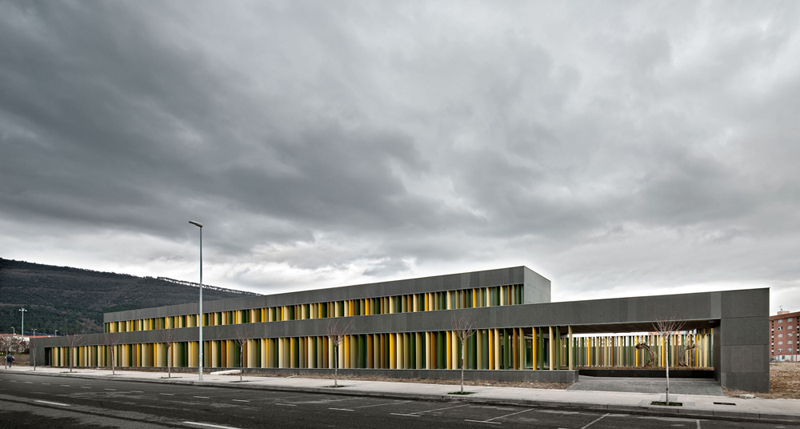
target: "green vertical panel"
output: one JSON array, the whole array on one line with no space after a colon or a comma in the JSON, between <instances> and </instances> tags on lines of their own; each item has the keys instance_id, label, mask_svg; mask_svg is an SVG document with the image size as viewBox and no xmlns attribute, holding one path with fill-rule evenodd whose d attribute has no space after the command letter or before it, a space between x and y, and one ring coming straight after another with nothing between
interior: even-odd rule
<instances>
[{"instance_id":1,"label":"green vertical panel","mask_svg":"<svg viewBox=\"0 0 800 429\"><path fill-rule=\"evenodd\" d=\"M409 367L411 369L416 369L416 346L417 348L416 339L416 333L410 333L409 336L410 362Z\"/></svg>"},{"instance_id":2,"label":"green vertical panel","mask_svg":"<svg viewBox=\"0 0 800 429\"><path fill-rule=\"evenodd\" d=\"M482 360L483 366L482 364L482 369L489 369L489 342L488 329L481 332L482 338Z\"/></svg>"},{"instance_id":3,"label":"green vertical panel","mask_svg":"<svg viewBox=\"0 0 800 429\"><path fill-rule=\"evenodd\" d=\"M442 369L445 362L446 349L444 348L445 344L442 332L436 332L436 369Z\"/></svg>"},{"instance_id":4,"label":"green vertical panel","mask_svg":"<svg viewBox=\"0 0 800 429\"><path fill-rule=\"evenodd\" d=\"M467 342L467 357L468 355L467 364L467 369L476 369L476 340L476 336L472 334L469 338Z\"/></svg>"},{"instance_id":5,"label":"green vertical panel","mask_svg":"<svg viewBox=\"0 0 800 429\"><path fill-rule=\"evenodd\" d=\"M367 368L366 361L366 340L365 335L358 335L358 355L357 368Z\"/></svg>"}]
</instances>

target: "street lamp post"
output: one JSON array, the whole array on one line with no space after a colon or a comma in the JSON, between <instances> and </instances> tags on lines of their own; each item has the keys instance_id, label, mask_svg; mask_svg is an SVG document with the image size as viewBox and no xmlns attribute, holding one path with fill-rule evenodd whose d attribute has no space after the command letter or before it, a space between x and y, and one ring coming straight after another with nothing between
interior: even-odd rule
<instances>
[{"instance_id":1,"label":"street lamp post","mask_svg":"<svg viewBox=\"0 0 800 429\"><path fill-rule=\"evenodd\" d=\"M20 312L21 312L22 317L21 328L21 334L24 338L24 314L28 311L24 308L19 309L19 311Z\"/></svg>"},{"instance_id":2,"label":"street lamp post","mask_svg":"<svg viewBox=\"0 0 800 429\"><path fill-rule=\"evenodd\" d=\"M58 330L56 329L54 333L54 336L57 336Z\"/></svg>"},{"instance_id":3,"label":"street lamp post","mask_svg":"<svg viewBox=\"0 0 800 429\"><path fill-rule=\"evenodd\" d=\"M199 301L199 315L198 319L199 337L199 360L198 364L199 368L199 381L203 381L203 351L204 347L203 342L203 297L202 299L203 291L202 276L203 272L202 267L202 230L203 226L200 222L192 221L188 222L200 228L200 279L199 286L200 284Z\"/></svg>"},{"instance_id":4,"label":"street lamp post","mask_svg":"<svg viewBox=\"0 0 800 429\"><path fill-rule=\"evenodd\" d=\"M31 339L29 341L29 346L33 363L33 369L35 372L36 368L35 349L32 344L32 340L35 336L36 329L33 329L33 335Z\"/></svg>"}]
</instances>

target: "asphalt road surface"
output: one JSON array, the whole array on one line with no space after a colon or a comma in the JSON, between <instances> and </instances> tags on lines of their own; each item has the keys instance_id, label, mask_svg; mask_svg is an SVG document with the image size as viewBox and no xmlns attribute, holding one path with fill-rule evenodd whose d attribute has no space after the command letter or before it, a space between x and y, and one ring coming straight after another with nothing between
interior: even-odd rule
<instances>
[{"instance_id":1,"label":"asphalt road surface","mask_svg":"<svg viewBox=\"0 0 800 429\"><path fill-rule=\"evenodd\" d=\"M449 402L435 402L247 389L196 386L0 373L0 428L163 428L170 427L193 428L279 428L292 427L315 428L479 428L484 427L598 429L625 428L719 428L800 428L796 425L674 418L512 406L488 406Z\"/></svg>"}]
</instances>

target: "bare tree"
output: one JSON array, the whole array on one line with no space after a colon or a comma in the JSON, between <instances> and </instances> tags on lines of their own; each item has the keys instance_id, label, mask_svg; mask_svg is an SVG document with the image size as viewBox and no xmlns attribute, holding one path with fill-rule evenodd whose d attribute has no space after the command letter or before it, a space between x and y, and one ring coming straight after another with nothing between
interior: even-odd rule
<instances>
[{"instance_id":1,"label":"bare tree","mask_svg":"<svg viewBox=\"0 0 800 429\"><path fill-rule=\"evenodd\" d=\"M119 337L119 333L116 332L112 333L106 333L104 337L104 343L108 351L109 348L111 352L111 363L112 375L115 375L115 355L116 347L120 341Z\"/></svg>"},{"instance_id":2,"label":"bare tree","mask_svg":"<svg viewBox=\"0 0 800 429\"><path fill-rule=\"evenodd\" d=\"M0 349L4 351L2 358L4 364L4 368L8 368L8 364L5 356L9 354L12 347L12 336L2 336L0 339Z\"/></svg>"},{"instance_id":3,"label":"bare tree","mask_svg":"<svg viewBox=\"0 0 800 429\"><path fill-rule=\"evenodd\" d=\"M166 344L167 352L167 358L168 378L171 378L171 358L172 354L171 349L175 341L175 329L163 329L159 330L160 336L160 343Z\"/></svg>"},{"instance_id":4,"label":"bare tree","mask_svg":"<svg viewBox=\"0 0 800 429\"><path fill-rule=\"evenodd\" d=\"M65 337L67 341L69 349L69 357L68 357L70 368L70 372L73 372L73 367L74 361L73 357L74 353L74 348L83 345L85 337L83 334L72 334Z\"/></svg>"},{"instance_id":5,"label":"bare tree","mask_svg":"<svg viewBox=\"0 0 800 429\"><path fill-rule=\"evenodd\" d=\"M685 322L675 314L659 318L653 323L654 328L664 340L665 346L670 343L670 338L672 334L683 329ZM666 405L670 406L669 393L669 354L667 350L665 354L666 360L665 364L666 370Z\"/></svg>"},{"instance_id":6,"label":"bare tree","mask_svg":"<svg viewBox=\"0 0 800 429\"><path fill-rule=\"evenodd\" d=\"M325 334L328 338L330 342L334 347L334 363L335 387L338 387L338 349L345 338L352 330L352 320L345 322L342 318L330 319L325 329Z\"/></svg>"},{"instance_id":7,"label":"bare tree","mask_svg":"<svg viewBox=\"0 0 800 429\"><path fill-rule=\"evenodd\" d=\"M244 362L243 358L244 354L244 350L247 345L249 340L253 338L253 335L249 329L243 328L238 328L235 333L235 337L234 339L239 346L239 350L240 376L240 382L244 381L243 380L243 372Z\"/></svg>"},{"instance_id":8,"label":"bare tree","mask_svg":"<svg viewBox=\"0 0 800 429\"><path fill-rule=\"evenodd\" d=\"M464 393L464 366L466 350L466 343L470 337L476 333L476 329L474 327L474 323L469 319L465 317L458 318L454 317L452 321L452 330L459 340L461 344L462 351L461 356L461 393Z\"/></svg>"}]
</instances>

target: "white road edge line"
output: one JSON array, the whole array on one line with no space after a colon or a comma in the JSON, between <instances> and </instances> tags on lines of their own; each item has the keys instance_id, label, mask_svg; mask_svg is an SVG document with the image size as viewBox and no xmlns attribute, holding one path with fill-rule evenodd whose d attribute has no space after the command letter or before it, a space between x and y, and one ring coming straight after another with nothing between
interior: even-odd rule
<instances>
[{"instance_id":1,"label":"white road edge line","mask_svg":"<svg viewBox=\"0 0 800 429\"><path fill-rule=\"evenodd\" d=\"M340 408L328 408L331 410L345 411L349 411L351 412L356 411L352 409Z\"/></svg>"},{"instance_id":2,"label":"white road edge line","mask_svg":"<svg viewBox=\"0 0 800 429\"><path fill-rule=\"evenodd\" d=\"M246 403L250 402L249 400L233 399L232 400L232 401L241 402L246 402Z\"/></svg>"},{"instance_id":3,"label":"white road edge line","mask_svg":"<svg viewBox=\"0 0 800 429\"><path fill-rule=\"evenodd\" d=\"M279 403L275 403L275 405L284 406L288 406L295 407L298 405L293 404Z\"/></svg>"},{"instance_id":4,"label":"white road edge line","mask_svg":"<svg viewBox=\"0 0 800 429\"><path fill-rule=\"evenodd\" d=\"M210 397L200 396L193 396L194 398L203 399L210 399Z\"/></svg>"},{"instance_id":5,"label":"white road edge line","mask_svg":"<svg viewBox=\"0 0 800 429\"><path fill-rule=\"evenodd\" d=\"M215 428L226 429L235 429L235 428L231 426L226 426L204 423L187 421L183 421L184 424L200 426L205 427Z\"/></svg>"},{"instance_id":6,"label":"white road edge line","mask_svg":"<svg viewBox=\"0 0 800 429\"><path fill-rule=\"evenodd\" d=\"M412 414L394 413L389 413L392 415L403 416L419 417L421 416L416 414Z\"/></svg>"},{"instance_id":7,"label":"white road edge line","mask_svg":"<svg viewBox=\"0 0 800 429\"><path fill-rule=\"evenodd\" d=\"M487 421L480 421L467 419L464 421L471 422L481 423L492 424L496 424L498 425L502 423L490 421L486 420Z\"/></svg>"},{"instance_id":8,"label":"white road edge line","mask_svg":"<svg viewBox=\"0 0 800 429\"><path fill-rule=\"evenodd\" d=\"M611 413L606 413L606 414L600 417L588 424L582 427L581 429L585 429L602 419L610 414Z\"/></svg>"},{"instance_id":9,"label":"white road edge line","mask_svg":"<svg viewBox=\"0 0 800 429\"><path fill-rule=\"evenodd\" d=\"M39 400L34 400L34 402L52 405L65 406L67 407L71 405L68 404L60 403L47 401Z\"/></svg>"}]
</instances>

